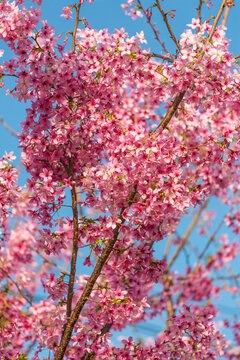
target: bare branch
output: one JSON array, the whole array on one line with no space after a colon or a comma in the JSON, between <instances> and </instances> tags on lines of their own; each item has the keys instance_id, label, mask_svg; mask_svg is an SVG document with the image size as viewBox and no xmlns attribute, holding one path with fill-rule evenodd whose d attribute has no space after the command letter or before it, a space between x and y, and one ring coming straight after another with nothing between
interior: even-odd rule
<instances>
[{"instance_id":1,"label":"bare branch","mask_svg":"<svg viewBox=\"0 0 240 360\"><path fill-rule=\"evenodd\" d=\"M210 245L215 239L216 236L218 232L224 223L224 218L225 220L226 215L225 215L214 232L209 239L209 240L201 253L198 257L198 264L203 257Z\"/></svg>"},{"instance_id":2,"label":"bare branch","mask_svg":"<svg viewBox=\"0 0 240 360\"><path fill-rule=\"evenodd\" d=\"M163 55L158 54L154 53L143 53L141 54L149 58L154 57L156 57L167 61L171 63L173 63L173 60L170 58Z\"/></svg>"},{"instance_id":3,"label":"bare branch","mask_svg":"<svg viewBox=\"0 0 240 360\"><path fill-rule=\"evenodd\" d=\"M172 321L170 320L174 315L174 309L173 304L172 297L170 294L167 296L166 303L166 308L168 316L168 318L167 322L168 326L172 325ZM167 292L170 288L172 284L172 280L167 275L164 280L165 289Z\"/></svg>"},{"instance_id":4,"label":"bare branch","mask_svg":"<svg viewBox=\"0 0 240 360\"><path fill-rule=\"evenodd\" d=\"M74 185L73 184L71 191L72 201L73 221L73 247L72 251L71 268L68 287L67 304L67 317L69 318L71 315L72 309L72 305L73 291L75 278L78 247L78 233L79 235L78 226L78 217L77 200L76 189Z\"/></svg>"},{"instance_id":5,"label":"bare branch","mask_svg":"<svg viewBox=\"0 0 240 360\"><path fill-rule=\"evenodd\" d=\"M230 6L227 6L225 9L222 21L222 25L225 26L226 26L230 10Z\"/></svg>"},{"instance_id":6,"label":"bare branch","mask_svg":"<svg viewBox=\"0 0 240 360\"><path fill-rule=\"evenodd\" d=\"M199 2L197 10L197 17L200 21L201 24L201 12L203 1L204 0L199 0Z\"/></svg>"},{"instance_id":7,"label":"bare branch","mask_svg":"<svg viewBox=\"0 0 240 360\"><path fill-rule=\"evenodd\" d=\"M167 15L164 12L159 2L159 0L156 0L156 3L157 7L161 14L166 25L171 38L177 47L180 52L181 50L181 48L176 38L168 21Z\"/></svg>"},{"instance_id":8,"label":"bare branch","mask_svg":"<svg viewBox=\"0 0 240 360\"><path fill-rule=\"evenodd\" d=\"M140 0L137 0L138 2L139 9L143 12L147 19L147 21L151 27L155 35L156 40L159 42L162 47L162 48L167 54L171 54L170 53L167 49L164 43L165 42L162 42L158 34L158 32L156 28L155 27L155 26L151 21L149 17L147 17L146 12L142 5ZM171 55L169 55L173 58L171 59L175 58Z\"/></svg>"},{"instance_id":9,"label":"bare branch","mask_svg":"<svg viewBox=\"0 0 240 360\"><path fill-rule=\"evenodd\" d=\"M14 136L18 138L19 138L19 135L6 123L5 122L1 117L0 119L0 123Z\"/></svg>"},{"instance_id":10,"label":"bare branch","mask_svg":"<svg viewBox=\"0 0 240 360\"><path fill-rule=\"evenodd\" d=\"M75 48L76 44L75 45L76 38L76 34L79 22L79 16L81 5L81 0L80 0L76 9L76 13L75 24L73 32L72 41L72 52L75 52Z\"/></svg>"},{"instance_id":11,"label":"bare branch","mask_svg":"<svg viewBox=\"0 0 240 360\"><path fill-rule=\"evenodd\" d=\"M224 9L226 6L226 0L222 0L222 2L219 9L214 21L210 32L206 41L206 44L212 40L213 35L215 31L219 21Z\"/></svg>"},{"instance_id":12,"label":"bare branch","mask_svg":"<svg viewBox=\"0 0 240 360\"><path fill-rule=\"evenodd\" d=\"M48 263L53 266L57 268L65 275L70 276L70 273L67 271L62 267L57 264L53 261L47 258L47 257L40 253L40 251L36 250L32 247L30 247L32 251L36 252L44 261L44 262Z\"/></svg>"},{"instance_id":13,"label":"bare branch","mask_svg":"<svg viewBox=\"0 0 240 360\"><path fill-rule=\"evenodd\" d=\"M19 293L28 303L28 304L32 306L32 302L23 292L16 281L1 267L0 270L5 273L6 277L14 284L17 289Z\"/></svg>"},{"instance_id":14,"label":"bare branch","mask_svg":"<svg viewBox=\"0 0 240 360\"><path fill-rule=\"evenodd\" d=\"M173 233L170 234L170 235L164 251L164 258L168 258L167 257L169 250L171 244L173 240L175 234Z\"/></svg>"},{"instance_id":15,"label":"bare branch","mask_svg":"<svg viewBox=\"0 0 240 360\"><path fill-rule=\"evenodd\" d=\"M209 200L205 201L199 209L198 213L194 216L192 223L191 223L182 239L182 241L181 243L176 250L170 261L168 266L165 271L167 273L168 273L171 267L179 255L183 247L184 247L188 240L193 230L197 224L202 213L202 211L206 208L208 201Z\"/></svg>"}]
</instances>

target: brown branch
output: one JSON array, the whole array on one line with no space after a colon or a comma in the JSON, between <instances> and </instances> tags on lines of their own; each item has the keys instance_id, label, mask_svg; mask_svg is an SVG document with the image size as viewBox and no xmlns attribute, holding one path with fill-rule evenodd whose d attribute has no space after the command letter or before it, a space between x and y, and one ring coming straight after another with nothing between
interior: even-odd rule
<instances>
[{"instance_id":1,"label":"brown branch","mask_svg":"<svg viewBox=\"0 0 240 360\"><path fill-rule=\"evenodd\" d=\"M201 24L201 12L203 1L204 0L199 0L199 2L197 10L197 17L200 21Z\"/></svg>"},{"instance_id":2,"label":"brown branch","mask_svg":"<svg viewBox=\"0 0 240 360\"><path fill-rule=\"evenodd\" d=\"M182 100L185 94L185 91L182 91L177 95L172 104L168 110L165 116L161 122L154 131L150 132L150 136L158 131L159 128L165 129L175 113L177 111L178 107Z\"/></svg>"},{"instance_id":3,"label":"brown branch","mask_svg":"<svg viewBox=\"0 0 240 360\"><path fill-rule=\"evenodd\" d=\"M227 6L225 9L222 21L222 25L225 26L226 26L230 10L230 6Z\"/></svg>"},{"instance_id":4,"label":"brown branch","mask_svg":"<svg viewBox=\"0 0 240 360\"><path fill-rule=\"evenodd\" d=\"M200 217L203 210L207 205L207 200L200 208L198 212L195 216L191 224L184 235L181 243L178 247L170 261L168 266L165 271L166 276L163 281L164 285L167 286L167 291L169 286L169 288L170 288L172 284L172 280L168 276L168 274L169 270L176 259L187 242L189 237L190 236ZM168 294L166 302L166 308L168 316L168 321L167 319L168 326L172 325L172 321L170 320L174 315L174 309L173 305L172 296ZM170 243L169 241L169 245L170 247Z\"/></svg>"},{"instance_id":5,"label":"brown branch","mask_svg":"<svg viewBox=\"0 0 240 360\"><path fill-rule=\"evenodd\" d=\"M75 52L75 48L76 44L75 45L76 38L76 34L79 22L79 16L81 5L81 0L80 0L77 6L76 11L76 15L74 28L72 38L72 50L73 54Z\"/></svg>"},{"instance_id":6,"label":"brown branch","mask_svg":"<svg viewBox=\"0 0 240 360\"><path fill-rule=\"evenodd\" d=\"M72 302L75 277L78 247L78 236L79 232L78 225L78 217L77 200L76 189L74 185L73 184L71 191L72 201L73 221L73 247L72 251L71 268L68 287L67 302L67 317L68 319L71 315L72 309Z\"/></svg>"},{"instance_id":7,"label":"brown branch","mask_svg":"<svg viewBox=\"0 0 240 360\"><path fill-rule=\"evenodd\" d=\"M161 14L163 18L163 20L165 23L171 38L177 47L180 52L181 50L181 48L176 38L168 21L167 15L164 12L159 2L159 0L156 0L156 3L157 7Z\"/></svg>"},{"instance_id":8,"label":"brown branch","mask_svg":"<svg viewBox=\"0 0 240 360\"><path fill-rule=\"evenodd\" d=\"M1 117L0 119L0 123L14 136L18 138L19 138L19 135L6 123L5 122Z\"/></svg>"},{"instance_id":9,"label":"brown branch","mask_svg":"<svg viewBox=\"0 0 240 360\"><path fill-rule=\"evenodd\" d=\"M219 9L214 21L210 32L207 38L206 43L206 44L212 40L213 35L215 31L219 21L224 9L226 6L226 0L222 0L222 2Z\"/></svg>"},{"instance_id":10,"label":"brown branch","mask_svg":"<svg viewBox=\"0 0 240 360\"><path fill-rule=\"evenodd\" d=\"M70 318L66 324L64 328L62 338L54 360L62 360L64 356L67 347L71 339L72 332L75 325L84 306L88 300L90 295L97 280L101 273L102 269L113 249L116 242L117 242L119 233L121 227L125 221L122 215L126 207L123 207L119 215L120 222L113 231L113 237L106 245L101 255L98 259L97 263L84 289L82 294L77 303L75 308L72 313ZM128 206L131 206L134 200L137 191L137 187L135 184L134 190L130 195L128 201Z\"/></svg>"},{"instance_id":11,"label":"brown branch","mask_svg":"<svg viewBox=\"0 0 240 360\"><path fill-rule=\"evenodd\" d=\"M169 295L167 295L166 304L166 310L168 315L168 319L167 322L168 326L172 325L172 321L170 320L174 315L174 309L173 304L172 297L169 293ZM163 282L166 287L164 290L167 291L171 288L172 284L172 279L170 277L166 276L163 281Z\"/></svg>"},{"instance_id":12,"label":"brown branch","mask_svg":"<svg viewBox=\"0 0 240 360\"><path fill-rule=\"evenodd\" d=\"M32 302L23 292L16 281L8 274L6 270L4 270L1 266L0 270L4 272L7 278L14 284L17 289L19 293L28 303L28 304L32 306Z\"/></svg>"},{"instance_id":13,"label":"brown branch","mask_svg":"<svg viewBox=\"0 0 240 360\"><path fill-rule=\"evenodd\" d=\"M155 35L156 40L159 42L162 47L165 53L166 52L168 54L170 54L170 53L167 49L164 43L164 41L163 43L159 37L158 32L154 25L152 23L148 16L147 17L146 12L143 7L140 0L137 0L138 2L139 9L143 12L147 19L147 21L151 27ZM169 55L173 58L175 58L171 55Z\"/></svg>"},{"instance_id":14,"label":"brown branch","mask_svg":"<svg viewBox=\"0 0 240 360\"><path fill-rule=\"evenodd\" d=\"M158 54L154 53L143 53L141 54L149 58L154 57L156 57L167 61L171 63L173 63L173 60L170 58L163 55Z\"/></svg>"},{"instance_id":15,"label":"brown branch","mask_svg":"<svg viewBox=\"0 0 240 360\"><path fill-rule=\"evenodd\" d=\"M182 239L182 241L179 245L171 259L165 271L165 273L168 273L171 267L179 255L181 251L187 242L193 230L197 224L201 215L203 210L206 208L208 201L209 200L205 201L199 209L198 213L194 216L192 223L191 223Z\"/></svg>"},{"instance_id":16,"label":"brown branch","mask_svg":"<svg viewBox=\"0 0 240 360\"><path fill-rule=\"evenodd\" d=\"M200 255L198 257L198 262L197 260L198 264L203 257L208 248L213 241L214 241L217 234L220 229L224 223L225 217L226 217L225 215L214 232L209 239L209 241L208 241Z\"/></svg>"},{"instance_id":17,"label":"brown branch","mask_svg":"<svg viewBox=\"0 0 240 360\"><path fill-rule=\"evenodd\" d=\"M164 258L168 258L167 257L169 250L171 244L173 240L175 234L174 233L170 234L170 235L164 251Z\"/></svg>"},{"instance_id":18,"label":"brown branch","mask_svg":"<svg viewBox=\"0 0 240 360\"><path fill-rule=\"evenodd\" d=\"M102 329L101 330L100 334L97 335L95 339L95 341L100 337L104 335L109 332L113 324L113 322L109 323L106 323ZM95 354L95 352L86 352L84 356L80 359L83 360L89 360L93 359L93 357Z\"/></svg>"}]
</instances>

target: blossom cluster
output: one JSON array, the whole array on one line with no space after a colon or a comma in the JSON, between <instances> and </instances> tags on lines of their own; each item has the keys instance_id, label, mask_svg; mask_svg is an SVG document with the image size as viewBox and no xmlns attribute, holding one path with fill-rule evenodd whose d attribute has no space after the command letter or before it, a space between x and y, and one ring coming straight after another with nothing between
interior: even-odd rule
<instances>
[{"instance_id":1,"label":"blossom cluster","mask_svg":"<svg viewBox=\"0 0 240 360\"><path fill-rule=\"evenodd\" d=\"M25 191L16 185L17 172L11 165L12 154L6 154L0 161L0 223L7 244L0 254L2 283L8 287L1 291L1 306L6 314L3 318L4 329L0 332L1 356L10 358L20 356L25 352L25 343L29 341L38 345L33 360L41 359L41 350L47 349L56 355L62 336L81 297L92 278L87 268L85 275L76 274L71 284L72 270L60 267L59 263L69 261L74 247L88 249L82 265L90 268L103 257L109 243L114 239L112 251L104 264L79 317L75 320L73 333L65 354L69 360L83 358L87 354L102 359L172 359L215 359L225 351L226 343L212 320L217 314L216 307L202 303L218 295L223 288L214 282L213 273L237 257L240 249L236 242L228 243L222 239L222 246L206 262L187 267L183 275L169 269L166 259L157 259L154 244L173 233L185 211L200 204L209 196L222 197L226 203L233 203L228 194L239 187L239 115L239 75L229 50L224 27L218 26L211 41L205 41L212 28L207 21L202 24L195 18L181 37L179 57L169 64L153 60L141 47L145 40L142 32L130 38L123 28L111 34L108 30L77 29L73 50L67 50L66 44L47 21L41 20L39 8L26 8L23 1L5 1L0 1L0 37L15 55L9 60L4 60L1 66L1 77L12 76L16 79L14 90L6 90L17 99L27 103L26 118L20 136L23 163L29 175ZM169 313L169 298L177 299L172 307L167 328L161 332L151 345L137 343L131 338L122 340L122 346L118 347L112 343L110 330L118 330L163 313ZM168 114L179 93L184 96L166 129L157 126L161 121L158 108L164 108ZM7 235L9 212L28 219ZM224 219L235 233L239 232L239 210ZM56 216L67 204L71 193L73 216ZM47 300L31 302L41 285L47 295ZM68 20L73 9L65 6L63 14ZM156 283L161 289L161 295L151 295ZM93 214L85 218L85 208ZM134 3L128 0L126 11ZM16 276L15 266L19 269L20 278ZM137 9L131 16L140 16ZM54 272L54 268L60 269L61 274ZM69 290L72 285L73 295Z\"/></svg>"}]
</instances>

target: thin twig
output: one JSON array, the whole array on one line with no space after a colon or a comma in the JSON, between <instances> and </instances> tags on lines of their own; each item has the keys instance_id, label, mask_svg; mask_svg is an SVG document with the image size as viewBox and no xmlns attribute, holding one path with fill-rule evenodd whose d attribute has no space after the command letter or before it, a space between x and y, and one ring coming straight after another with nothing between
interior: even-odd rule
<instances>
[{"instance_id":1,"label":"thin twig","mask_svg":"<svg viewBox=\"0 0 240 360\"><path fill-rule=\"evenodd\" d=\"M237 275L222 276L214 277L214 280L232 280L234 279L239 280L240 278L240 274L235 274Z\"/></svg>"},{"instance_id":2,"label":"thin twig","mask_svg":"<svg viewBox=\"0 0 240 360\"><path fill-rule=\"evenodd\" d=\"M173 60L170 58L163 55L158 54L154 53L143 53L141 54L149 58L154 57L156 57L162 59L171 63L173 63Z\"/></svg>"},{"instance_id":3,"label":"thin twig","mask_svg":"<svg viewBox=\"0 0 240 360\"><path fill-rule=\"evenodd\" d=\"M210 32L208 36L205 44L206 44L211 41L217 26L224 9L226 5L226 0L222 0L222 2L219 9L214 21Z\"/></svg>"},{"instance_id":4,"label":"thin twig","mask_svg":"<svg viewBox=\"0 0 240 360\"><path fill-rule=\"evenodd\" d=\"M34 347L37 343L37 340L34 341L29 345L25 351L26 356L28 356Z\"/></svg>"},{"instance_id":5,"label":"thin twig","mask_svg":"<svg viewBox=\"0 0 240 360\"><path fill-rule=\"evenodd\" d=\"M182 241L179 245L171 259L165 271L165 273L168 273L173 264L179 255L183 247L184 247L188 240L193 230L197 224L201 215L203 210L206 208L208 201L209 200L205 201L199 209L198 213L194 216L192 223L191 223L182 239Z\"/></svg>"},{"instance_id":6,"label":"thin twig","mask_svg":"<svg viewBox=\"0 0 240 360\"><path fill-rule=\"evenodd\" d=\"M137 0L138 2L139 9L143 12L147 19L147 21L151 27L155 35L156 40L159 42L162 47L163 51L170 55L174 60L173 54L172 56L170 53L167 49L164 43L165 42L162 42L158 34L158 32L154 25L151 21L149 17L147 16L145 11L142 5L140 0Z\"/></svg>"},{"instance_id":7,"label":"thin twig","mask_svg":"<svg viewBox=\"0 0 240 360\"><path fill-rule=\"evenodd\" d=\"M76 13L75 24L72 37L72 50L73 54L75 52L75 48L76 44L75 45L76 38L76 34L79 22L79 16L81 5L81 0L80 0L76 9Z\"/></svg>"},{"instance_id":8,"label":"thin twig","mask_svg":"<svg viewBox=\"0 0 240 360\"><path fill-rule=\"evenodd\" d=\"M163 20L165 23L171 38L177 47L180 52L181 50L181 45L180 47L179 43L176 38L168 21L167 15L164 12L159 2L159 0L156 0L156 3L157 7L161 14L163 18Z\"/></svg>"},{"instance_id":9,"label":"thin twig","mask_svg":"<svg viewBox=\"0 0 240 360\"><path fill-rule=\"evenodd\" d=\"M28 303L28 304L32 306L32 302L23 292L16 281L13 279L12 278L7 272L8 271L4 270L1 266L0 270L4 272L7 278L14 284L17 289L19 293Z\"/></svg>"},{"instance_id":10,"label":"thin twig","mask_svg":"<svg viewBox=\"0 0 240 360\"><path fill-rule=\"evenodd\" d=\"M102 269L113 249L116 242L117 242L121 226L124 224L125 220L122 215L126 207L123 207L119 215L119 218L121 221L115 228L113 231L113 239L109 240L102 252L101 256L99 257L94 269L84 289L82 294L77 303L72 313L70 318L66 324L64 328L61 341L54 360L62 360L64 356L67 347L71 339L72 332L75 325L84 306L88 300L90 295L97 280L101 273ZM128 206L131 206L134 200L134 198L137 192L137 187L135 184L134 190L130 195L128 201Z\"/></svg>"},{"instance_id":11,"label":"thin twig","mask_svg":"<svg viewBox=\"0 0 240 360\"><path fill-rule=\"evenodd\" d=\"M47 258L47 257L40 253L40 251L36 250L32 247L30 247L32 251L36 252L44 261L45 262L50 264L51 265L52 265L57 268L65 275L70 276L70 273L62 267L57 264L53 261Z\"/></svg>"},{"instance_id":12,"label":"thin twig","mask_svg":"<svg viewBox=\"0 0 240 360\"><path fill-rule=\"evenodd\" d=\"M0 123L14 136L18 138L19 138L19 135L6 123L5 122L1 117L0 119Z\"/></svg>"},{"instance_id":13,"label":"thin twig","mask_svg":"<svg viewBox=\"0 0 240 360\"><path fill-rule=\"evenodd\" d=\"M104 335L109 332L113 324L113 322L109 322L111 323L106 323L102 329L101 330L100 334L97 335L95 339L95 343L98 338L103 336ZM86 352L84 356L80 359L83 360L88 360L93 359L93 357L95 354L95 352ZM92 344L91 347L93 344L92 342Z\"/></svg>"},{"instance_id":14,"label":"thin twig","mask_svg":"<svg viewBox=\"0 0 240 360\"><path fill-rule=\"evenodd\" d=\"M214 240L216 236L216 235L224 223L225 219L226 216L225 215L214 232L209 239L209 241L208 241L200 255L198 256L198 260L197 262L199 263L203 257L210 245Z\"/></svg>"}]
</instances>

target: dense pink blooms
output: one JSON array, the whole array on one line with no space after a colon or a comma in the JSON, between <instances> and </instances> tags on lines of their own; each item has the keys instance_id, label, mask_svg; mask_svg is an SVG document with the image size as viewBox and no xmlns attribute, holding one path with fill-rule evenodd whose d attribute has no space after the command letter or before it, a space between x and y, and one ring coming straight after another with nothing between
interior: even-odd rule
<instances>
[{"instance_id":1,"label":"dense pink blooms","mask_svg":"<svg viewBox=\"0 0 240 360\"><path fill-rule=\"evenodd\" d=\"M0 317L0 357L20 359L26 353L28 341L35 346L32 360L42 359L41 351L48 349L52 356L56 353L68 320L91 277L92 269L113 238L116 242L77 320L65 356L70 360L82 359L86 354L101 359L214 359L225 354L227 358L234 359L237 347L230 347L214 321L218 314L217 308L209 302L224 291L235 295L239 290L235 284L219 284L216 272L225 269L240 255L237 240L229 241L227 235L220 236L220 245L211 256L205 257L205 250L181 272L171 269L163 254L158 260L154 245L174 232L182 216L189 208L201 205L210 196L218 197L233 210L223 219L236 235L240 232L239 192L240 114L239 92L240 78L234 57L229 51L224 26L217 27L210 42L205 41L211 29L210 23L193 19L181 36L179 55L171 63L157 61L143 53L141 44L146 42L143 31L130 38L123 28L112 33L105 29L97 31L88 27L77 30L73 49L69 50L47 21L40 18L40 8L26 8L23 1L5 1L0 1L0 37L15 55L8 60L1 49L1 77L14 76L15 88L6 92L28 105L20 136L23 163L29 175L26 186L22 188L17 185L17 170L12 166L13 154L5 154L0 160L0 225L1 229L0 270L1 283L0 306L4 315ZM151 342L137 342L130 337L117 347L111 339L111 331L122 331L128 325L134 325L159 315L168 316L167 325ZM69 302L70 266L64 267L71 259L73 237L80 253L83 249L82 267L86 272L78 269L73 282L72 306L67 316L66 306ZM185 95L167 128L157 128L161 120L159 107L168 112L179 92ZM215 213L204 212L199 233L201 237L209 233ZM122 6L134 18L143 15L133 0ZM73 7L65 6L62 15L67 19L74 15ZM179 236L173 240L173 246L186 246L187 240ZM232 328L239 347L239 325L236 321ZM62 210L66 207L73 211L65 215ZM18 217L14 227L11 222L13 217ZM150 22L151 9L146 16Z\"/></svg>"}]
</instances>

